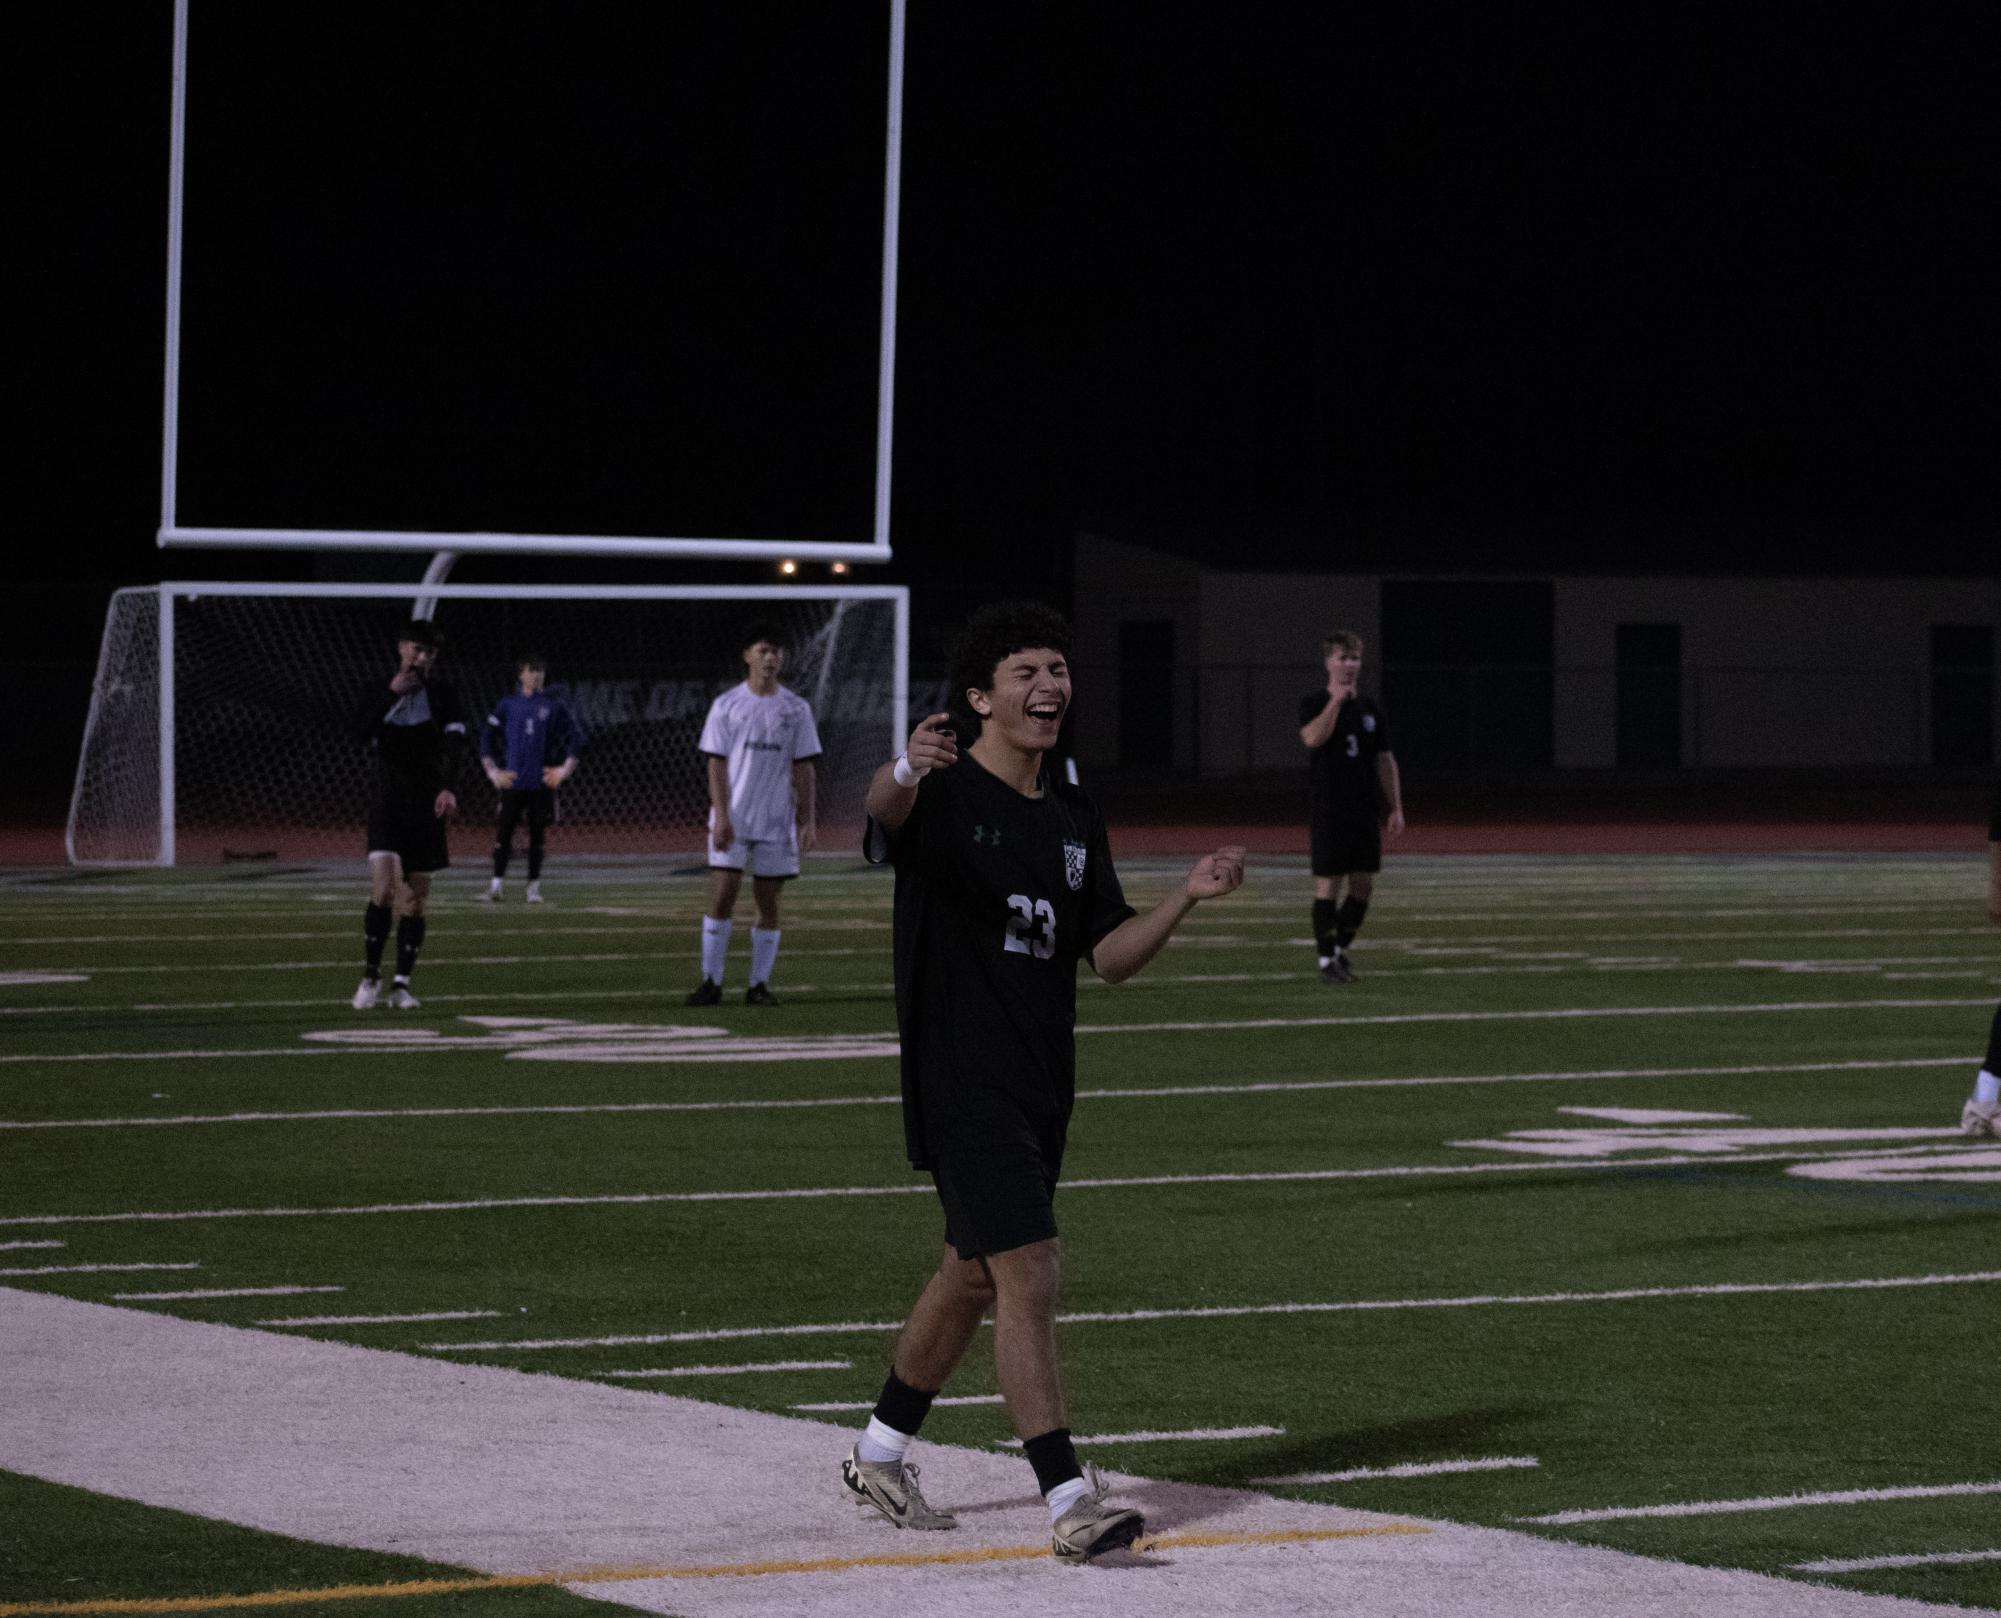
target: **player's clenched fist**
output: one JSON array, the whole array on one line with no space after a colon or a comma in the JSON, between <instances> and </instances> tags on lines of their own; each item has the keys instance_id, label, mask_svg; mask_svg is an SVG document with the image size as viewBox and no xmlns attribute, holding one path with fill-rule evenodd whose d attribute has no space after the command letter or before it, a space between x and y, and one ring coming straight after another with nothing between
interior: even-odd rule
<instances>
[{"instance_id":1,"label":"player's clenched fist","mask_svg":"<svg viewBox=\"0 0 2001 1618\"><path fill-rule=\"evenodd\" d=\"M1213 852L1197 862L1187 878L1186 891L1190 897L1198 900L1224 896L1236 890L1244 881L1247 850L1241 846L1228 846Z\"/></svg>"}]
</instances>

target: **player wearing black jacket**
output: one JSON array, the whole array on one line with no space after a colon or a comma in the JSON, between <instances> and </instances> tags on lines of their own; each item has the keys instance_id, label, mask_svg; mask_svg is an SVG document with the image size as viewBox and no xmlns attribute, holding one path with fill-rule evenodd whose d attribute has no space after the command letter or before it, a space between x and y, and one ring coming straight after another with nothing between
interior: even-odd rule
<instances>
[{"instance_id":1,"label":"player wearing black jacket","mask_svg":"<svg viewBox=\"0 0 2001 1618\"><path fill-rule=\"evenodd\" d=\"M453 788L467 744L467 724L456 690L434 673L442 642L431 622L413 619L398 637L399 665L394 675L362 690L353 713L353 730L376 753L377 777L366 830L371 894L364 915L365 973L352 999L356 1009L370 1009L381 999L380 969L393 915L396 919L397 959L387 1003L400 1010L418 1007L409 985L426 930L425 910L432 874L449 866L445 822L458 806Z\"/></svg>"},{"instance_id":2,"label":"player wearing black jacket","mask_svg":"<svg viewBox=\"0 0 2001 1618\"><path fill-rule=\"evenodd\" d=\"M904 755L878 769L867 794L869 858L895 865L894 941L906 1146L913 1165L932 1174L945 1213L944 1252L900 1334L880 1401L842 1470L850 1496L900 1527L946 1529L956 1520L924 1501L904 1456L923 1419L991 1307L997 1380L1049 1510L1055 1555L1077 1561L1132 1542L1144 1528L1139 1512L1107 1504L1102 1486L1084 1478L1071 1441L1054 1337L1061 1257L1052 1206L1074 1098L1076 969L1085 960L1107 982L1120 982L1146 966L1198 900L1229 894L1243 881L1244 849L1224 848L1200 860L1171 896L1143 914L1125 903L1101 816L1086 794L1045 767L1070 701L1069 630L1057 613L1035 604L996 604L977 613L962 638L952 677L956 714L932 714L911 735Z\"/></svg>"}]
</instances>

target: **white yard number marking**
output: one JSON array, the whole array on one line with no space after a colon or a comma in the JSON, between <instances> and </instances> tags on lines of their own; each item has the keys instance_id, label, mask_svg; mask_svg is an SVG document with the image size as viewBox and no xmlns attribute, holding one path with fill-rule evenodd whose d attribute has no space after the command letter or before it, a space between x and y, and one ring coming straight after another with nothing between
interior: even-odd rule
<instances>
[{"instance_id":1,"label":"white yard number marking","mask_svg":"<svg viewBox=\"0 0 2001 1618\"><path fill-rule=\"evenodd\" d=\"M1010 909L1004 940L1004 951L1029 954L1038 959L1050 959L1055 951L1056 916L1052 904L1046 899L1030 900L1026 895L1010 895L1008 901Z\"/></svg>"}]
</instances>

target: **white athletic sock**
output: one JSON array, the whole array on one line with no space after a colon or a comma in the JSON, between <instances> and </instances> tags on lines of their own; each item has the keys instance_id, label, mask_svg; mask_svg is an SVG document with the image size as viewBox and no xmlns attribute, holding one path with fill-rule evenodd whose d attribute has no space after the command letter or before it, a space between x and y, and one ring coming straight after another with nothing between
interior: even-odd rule
<instances>
[{"instance_id":1,"label":"white athletic sock","mask_svg":"<svg viewBox=\"0 0 2001 1618\"><path fill-rule=\"evenodd\" d=\"M703 919L701 952L704 981L722 984L727 949L734 922L728 919L720 920L704 915Z\"/></svg>"},{"instance_id":2,"label":"white athletic sock","mask_svg":"<svg viewBox=\"0 0 2001 1618\"><path fill-rule=\"evenodd\" d=\"M496 897L500 896L503 890L503 879L498 877L490 878L489 891L490 895Z\"/></svg>"},{"instance_id":3,"label":"white athletic sock","mask_svg":"<svg viewBox=\"0 0 2001 1618\"><path fill-rule=\"evenodd\" d=\"M1089 1485L1085 1478L1079 1477L1058 1485L1049 1491L1046 1497L1052 1525L1079 1499L1089 1492Z\"/></svg>"},{"instance_id":4,"label":"white athletic sock","mask_svg":"<svg viewBox=\"0 0 2001 1618\"><path fill-rule=\"evenodd\" d=\"M753 926L751 930L750 975L749 980L752 985L767 983L774 966L782 929L763 929Z\"/></svg>"},{"instance_id":5,"label":"white athletic sock","mask_svg":"<svg viewBox=\"0 0 2001 1618\"><path fill-rule=\"evenodd\" d=\"M871 1462L901 1462L913 1441L914 1435L903 1434L885 1424L878 1418L872 1416L858 1446L859 1459Z\"/></svg>"},{"instance_id":6,"label":"white athletic sock","mask_svg":"<svg viewBox=\"0 0 2001 1618\"><path fill-rule=\"evenodd\" d=\"M1977 1102L1984 1105L2001 1103L2001 1076L1983 1069L1977 1074L1973 1098Z\"/></svg>"}]
</instances>

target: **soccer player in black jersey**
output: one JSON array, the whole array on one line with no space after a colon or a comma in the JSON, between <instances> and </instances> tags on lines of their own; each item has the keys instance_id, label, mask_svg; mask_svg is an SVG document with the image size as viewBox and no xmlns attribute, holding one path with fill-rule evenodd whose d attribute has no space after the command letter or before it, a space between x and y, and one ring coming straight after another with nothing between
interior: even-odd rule
<instances>
[{"instance_id":1,"label":"soccer player in black jersey","mask_svg":"<svg viewBox=\"0 0 2001 1618\"><path fill-rule=\"evenodd\" d=\"M842 1471L849 1494L900 1527L946 1529L956 1520L926 1503L904 1458L912 1438L991 1307L997 1380L1048 1506L1056 1556L1077 1561L1133 1542L1144 1528L1139 1512L1107 1504L1100 1480L1085 1477L1071 1443L1054 1334L1061 1256L1052 1208L1075 1094L1075 969L1083 959L1108 983L1127 979L1149 962L1197 901L1233 892L1244 879L1244 849L1223 848L1199 861L1174 895L1142 915L1125 902L1100 813L1081 790L1045 765L1071 699L1068 625L1039 603L984 607L968 624L953 662L953 713L932 714L913 731L904 754L878 770L867 793L869 858L895 865L894 944L906 1145L913 1166L932 1173L945 1213L944 1253L901 1331L880 1401Z\"/></svg>"},{"instance_id":2,"label":"soccer player in black jersey","mask_svg":"<svg viewBox=\"0 0 2001 1618\"><path fill-rule=\"evenodd\" d=\"M380 969L392 918L396 919L396 962L388 1003L399 1010L418 1007L409 985L425 932L425 907L433 873L449 866L445 822L458 806L453 788L468 736L463 708L454 687L434 674L442 640L428 620L412 620L398 637L398 670L388 679L371 683L359 696L354 715L355 734L372 746L377 758L377 779L366 832L371 894L364 915L365 973L352 999L356 1010L372 1009L382 997Z\"/></svg>"},{"instance_id":3,"label":"soccer player in black jersey","mask_svg":"<svg viewBox=\"0 0 2001 1618\"><path fill-rule=\"evenodd\" d=\"M1314 895L1312 926L1322 979L1333 984L1353 981L1348 950L1366 915L1382 859L1383 833L1399 836L1405 827L1399 774L1382 709L1357 690L1364 646L1360 636L1344 629L1323 641L1326 686L1300 700L1300 737L1310 754L1310 839Z\"/></svg>"}]
</instances>

